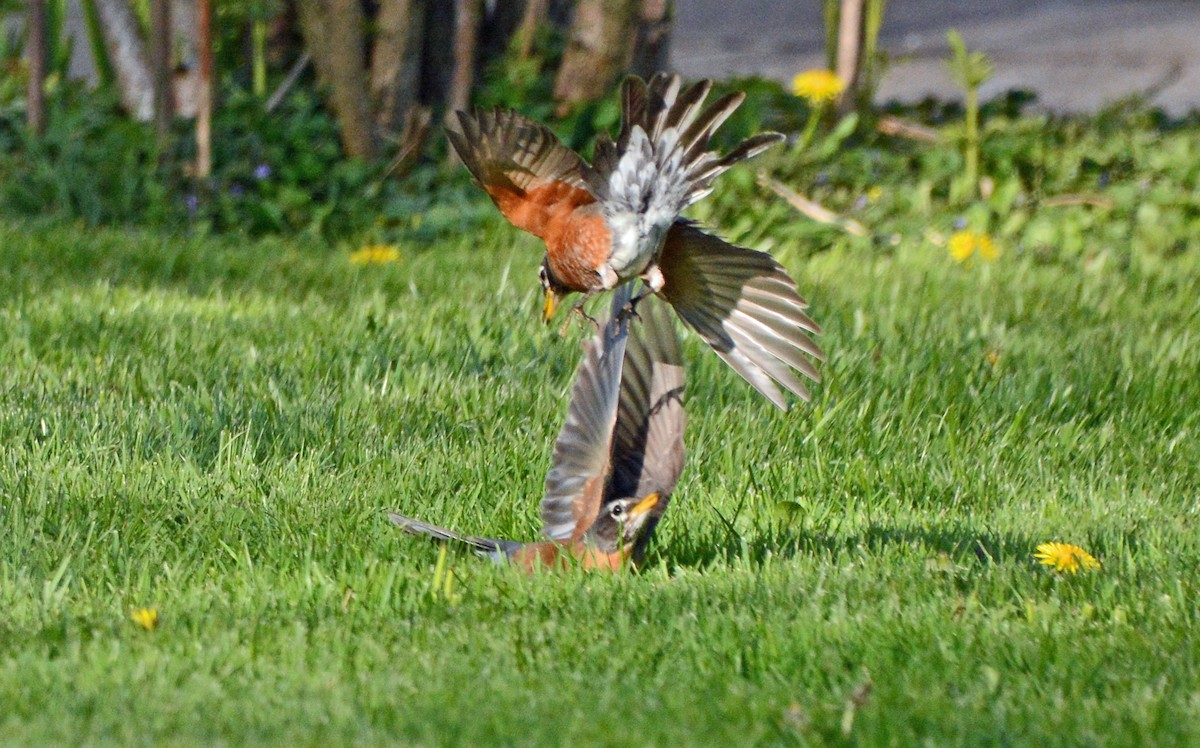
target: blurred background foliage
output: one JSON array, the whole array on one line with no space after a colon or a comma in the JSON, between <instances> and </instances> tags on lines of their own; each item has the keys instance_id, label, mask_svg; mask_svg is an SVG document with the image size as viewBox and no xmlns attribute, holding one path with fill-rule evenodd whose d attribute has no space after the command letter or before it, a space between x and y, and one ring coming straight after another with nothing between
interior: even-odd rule
<instances>
[{"instance_id":1,"label":"blurred background foliage","mask_svg":"<svg viewBox=\"0 0 1200 748\"><path fill-rule=\"evenodd\" d=\"M318 56L323 42L302 24L304 13L333 12L344 2L308 0L217 1L212 5L213 101L210 172L199 176L194 111L178 100L165 138L156 138L154 123L130 117L95 20L100 2L82 4L90 22L88 38L70 40L62 34L65 1L46 2L45 130L39 134L28 127L30 78L28 24L8 24L0 40L0 210L26 214L51 214L92 224L128 224L202 232L309 235L333 246L380 242L421 246L471 230L494 216L447 153L441 127L447 112L459 106L507 107L549 123L568 145L588 154L596 133L618 127L617 81L628 69L646 74L663 64L671 4L624 0L630 14L616 32L627 46L611 55L601 82L563 79L573 54L572 28L588 11L589 0L430 3L402 2L411 15L408 61L398 62L403 106L384 117L388 99L377 87L379 51L371 45L387 41L387 2L352 2L361 17L352 31L364 59L340 82ZM1194 117L1173 121L1133 100L1090 116L1059 117L1025 111L1033 96L1019 91L980 105L970 94L974 79L964 79L967 107L932 100L909 106L874 107L870 87L878 78L874 41L883 10L877 3L866 81L828 110L771 80L743 79L719 82L717 91L744 90L748 99L717 136L724 147L765 128L788 133L790 143L724 178L713 198L695 207L693 217L720 226L731 238L784 255L814 253L843 243L881 254L907 239L944 247L954 232L967 229L989 235L1006 254L1027 256L1036 262L1105 263L1157 262L1196 248L1200 235L1200 127ZM171 43L176 86L195 70L196 53L177 33ZM88 81L67 76L73 44L90 46L98 73ZM146 43L151 45L152 0L130 4ZM820 126L808 145L798 137L816 113ZM986 68L987 59L962 47L955 54ZM356 155L347 128L366 127ZM799 194L810 210L785 197L771 183ZM653 4L665 9L648 23L645 8ZM837 33L833 33L829 58L836 59ZM8 1L9 14L27 6Z\"/></svg>"}]
</instances>

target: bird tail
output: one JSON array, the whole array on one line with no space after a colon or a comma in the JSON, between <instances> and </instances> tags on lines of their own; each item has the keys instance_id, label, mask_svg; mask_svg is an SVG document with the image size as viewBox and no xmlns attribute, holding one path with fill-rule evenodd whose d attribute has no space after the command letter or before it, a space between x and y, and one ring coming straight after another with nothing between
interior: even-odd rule
<instances>
[{"instance_id":1,"label":"bird tail","mask_svg":"<svg viewBox=\"0 0 1200 748\"><path fill-rule=\"evenodd\" d=\"M597 141L592 168L583 170L590 190L601 200L612 200L651 210L658 206L674 214L711 192L713 180L736 164L755 156L784 139L780 133L768 132L752 136L723 156L709 149L712 136L745 99L743 92L729 93L705 108L704 103L712 88L711 80L702 80L683 89L679 76L658 73L648 83L636 76L629 76L622 85L622 126L616 143L604 136Z\"/></svg>"},{"instance_id":2,"label":"bird tail","mask_svg":"<svg viewBox=\"0 0 1200 748\"><path fill-rule=\"evenodd\" d=\"M479 555L489 557L497 561L504 561L516 550L520 548L522 544L511 541L465 535L409 517L389 511L388 515L392 522L410 535L431 537L437 540L455 542L467 545Z\"/></svg>"}]
</instances>

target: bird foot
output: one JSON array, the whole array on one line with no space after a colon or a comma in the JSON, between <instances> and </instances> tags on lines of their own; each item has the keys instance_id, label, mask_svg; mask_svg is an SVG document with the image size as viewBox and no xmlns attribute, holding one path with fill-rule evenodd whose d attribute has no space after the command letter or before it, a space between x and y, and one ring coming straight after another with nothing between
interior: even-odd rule
<instances>
[{"instance_id":1,"label":"bird foot","mask_svg":"<svg viewBox=\"0 0 1200 748\"><path fill-rule=\"evenodd\" d=\"M586 295L574 305L568 314L559 332L560 336L565 334L573 319L575 319L576 314L584 320L591 323L597 332L601 327L600 323L583 309L583 304L590 297Z\"/></svg>"},{"instance_id":2,"label":"bird foot","mask_svg":"<svg viewBox=\"0 0 1200 748\"><path fill-rule=\"evenodd\" d=\"M660 267L656 264L650 264L642 274L641 277L648 287L650 293L656 293L662 290L666 283L665 278ZM643 292L642 296L646 295Z\"/></svg>"},{"instance_id":3,"label":"bird foot","mask_svg":"<svg viewBox=\"0 0 1200 748\"><path fill-rule=\"evenodd\" d=\"M623 323L628 321L631 318L635 318L641 321L641 318L636 309L641 301L655 292L651 289L647 288L632 298L617 314L618 321Z\"/></svg>"}]
</instances>

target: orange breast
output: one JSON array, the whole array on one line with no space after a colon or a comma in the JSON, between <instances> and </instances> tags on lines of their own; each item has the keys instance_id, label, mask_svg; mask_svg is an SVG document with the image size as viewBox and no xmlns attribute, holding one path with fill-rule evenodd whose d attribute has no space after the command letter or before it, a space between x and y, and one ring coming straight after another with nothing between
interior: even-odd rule
<instances>
[{"instance_id":1,"label":"orange breast","mask_svg":"<svg viewBox=\"0 0 1200 748\"><path fill-rule=\"evenodd\" d=\"M511 560L525 571L531 573L541 570L556 568L561 569L576 563L589 570L616 571L623 567L627 557L621 552L609 554L587 547L582 541L569 544L549 542L527 544L512 555Z\"/></svg>"},{"instance_id":2,"label":"orange breast","mask_svg":"<svg viewBox=\"0 0 1200 748\"><path fill-rule=\"evenodd\" d=\"M585 569L594 569L612 571L616 571L622 568L626 560L625 556L622 552L610 553L605 553L592 549L585 549L581 557L578 557Z\"/></svg>"},{"instance_id":3,"label":"orange breast","mask_svg":"<svg viewBox=\"0 0 1200 748\"><path fill-rule=\"evenodd\" d=\"M560 554L564 546L551 542L527 544L511 555L511 560L525 571L530 573L543 569L561 566L564 560Z\"/></svg>"},{"instance_id":4,"label":"orange breast","mask_svg":"<svg viewBox=\"0 0 1200 748\"><path fill-rule=\"evenodd\" d=\"M571 290L582 292L600 289L597 271L611 254L611 235L591 194L582 189L557 180L527 190L496 184L484 188L505 217L515 226L545 240L552 271L557 279Z\"/></svg>"},{"instance_id":5,"label":"orange breast","mask_svg":"<svg viewBox=\"0 0 1200 748\"><path fill-rule=\"evenodd\" d=\"M578 208L548 223L544 237L551 270L560 282L572 290L582 292L603 290L598 270L612 255L611 233L595 205L589 205Z\"/></svg>"}]
</instances>

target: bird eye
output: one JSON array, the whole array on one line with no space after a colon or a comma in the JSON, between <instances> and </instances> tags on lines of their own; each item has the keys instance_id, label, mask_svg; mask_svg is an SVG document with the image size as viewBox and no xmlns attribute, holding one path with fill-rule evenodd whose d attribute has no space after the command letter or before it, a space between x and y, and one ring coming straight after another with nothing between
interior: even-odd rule
<instances>
[{"instance_id":1,"label":"bird eye","mask_svg":"<svg viewBox=\"0 0 1200 748\"><path fill-rule=\"evenodd\" d=\"M618 503L614 505L610 512L614 518L619 517L624 513L624 509L622 505Z\"/></svg>"},{"instance_id":2,"label":"bird eye","mask_svg":"<svg viewBox=\"0 0 1200 748\"><path fill-rule=\"evenodd\" d=\"M544 266L540 266L538 270L538 277L540 282L543 287L548 287L548 278L546 269Z\"/></svg>"}]
</instances>

